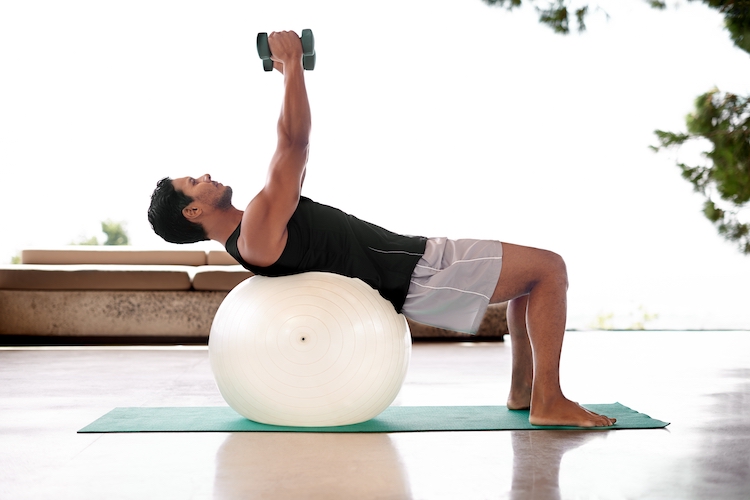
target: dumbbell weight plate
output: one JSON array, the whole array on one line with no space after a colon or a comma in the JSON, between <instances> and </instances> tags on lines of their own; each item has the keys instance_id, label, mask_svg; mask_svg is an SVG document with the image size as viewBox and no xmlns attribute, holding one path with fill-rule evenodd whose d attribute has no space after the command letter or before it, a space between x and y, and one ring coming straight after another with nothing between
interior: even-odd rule
<instances>
[{"instance_id":1,"label":"dumbbell weight plate","mask_svg":"<svg viewBox=\"0 0 750 500\"><path fill-rule=\"evenodd\" d=\"M267 33L258 33L257 40L257 44L256 42L259 57L263 60L263 69L268 72L273 70L273 62L270 58L271 54L268 42L268 37Z\"/></svg>"},{"instance_id":2,"label":"dumbbell weight plate","mask_svg":"<svg viewBox=\"0 0 750 500\"><path fill-rule=\"evenodd\" d=\"M311 29L304 29L302 32L301 41L302 43L303 55L308 56L313 56L315 52L314 47L314 39L313 34Z\"/></svg>"},{"instance_id":3,"label":"dumbbell weight plate","mask_svg":"<svg viewBox=\"0 0 750 500\"><path fill-rule=\"evenodd\" d=\"M316 56L314 52L312 55L307 56L307 55L303 56L303 68L306 70L313 70L315 67L316 60Z\"/></svg>"},{"instance_id":4,"label":"dumbbell weight plate","mask_svg":"<svg viewBox=\"0 0 750 500\"><path fill-rule=\"evenodd\" d=\"M267 33L258 33L257 38L257 48L259 57L264 60L270 59L271 55L269 46L268 41L268 37Z\"/></svg>"}]
</instances>

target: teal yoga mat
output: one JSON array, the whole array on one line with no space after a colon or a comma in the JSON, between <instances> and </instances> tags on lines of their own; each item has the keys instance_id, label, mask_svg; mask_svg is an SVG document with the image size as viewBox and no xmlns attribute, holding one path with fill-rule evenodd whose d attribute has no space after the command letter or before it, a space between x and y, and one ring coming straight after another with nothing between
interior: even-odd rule
<instances>
[{"instance_id":1,"label":"teal yoga mat","mask_svg":"<svg viewBox=\"0 0 750 500\"><path fill-rule=\"evenodd\" d=\"M374 419L358 424L334 427L290 427L261 424L249 420L241 416L228 407L140 407L116 408L79 431L81 433L181 432L260 432L373 433L447 431L531 430L546 429L583 429L578 427L548 426L534 426L528 423L528 411L512 411L503 406L391 406ZM584 405L592 411L618 419L613 427L597 428L595 430L640 429L665 428L669 423L654 419L618 403Z\"/></svg>"}]
</instances>

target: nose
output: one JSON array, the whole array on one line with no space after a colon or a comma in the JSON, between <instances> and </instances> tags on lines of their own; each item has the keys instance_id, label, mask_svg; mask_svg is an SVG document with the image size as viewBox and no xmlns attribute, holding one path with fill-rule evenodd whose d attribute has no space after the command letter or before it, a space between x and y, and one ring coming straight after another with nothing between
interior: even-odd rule
<instances>
[{"instance_id":1,"label":"nose","mask_svg":"<svg viewBox=\"0 0 750 500\"><path fill-rule=\"evenodd\" d=\"M208 174L206 174L200 178L201 182L211 182L211 176Z\"/></svg>"}]
</instances>

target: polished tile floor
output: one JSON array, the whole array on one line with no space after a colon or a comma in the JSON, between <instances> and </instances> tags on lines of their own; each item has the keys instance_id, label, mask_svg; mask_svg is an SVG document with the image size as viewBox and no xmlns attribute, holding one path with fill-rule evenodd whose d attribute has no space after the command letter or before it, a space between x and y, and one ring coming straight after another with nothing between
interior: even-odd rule
<instances>
[{"instance_id":1,"label":"polished tile floor","mask_svg":"<svg viewBox=\"0 0 750 500\"><path fill-rule=\"evenodd\" d=\"M675 499L750 499L750 332L568 332L563 355L562 378L566 395L583 403L620 403L672 424L662 430L449 432L386 434L167 433L78 435L76 431L116 406L187 406L224 404L212 380L206 348L181 347L0 349L0 499L254 499L492 499L496 498ZM395 405L503 405L509 380L510 343L415 343L408 377Z\"/></svg>"}]
</instances>

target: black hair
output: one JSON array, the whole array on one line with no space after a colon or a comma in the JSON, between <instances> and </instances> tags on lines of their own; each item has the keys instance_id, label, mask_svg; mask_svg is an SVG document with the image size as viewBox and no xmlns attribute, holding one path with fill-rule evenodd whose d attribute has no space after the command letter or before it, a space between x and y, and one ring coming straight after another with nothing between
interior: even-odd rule
<instances>
[{"instance_id":1,"label":"black hair","mask_svg":"<svg viewBox=\"0 0 750 500\"><path fill-rule=\"evenodd\" d=\"M182 210L194 200L181 192L175 189L170 178L166 177L158 182L151 198L151 202L148 212L148 219L155 233L168 242L181 244L202 241L209 239L202 225L190 221L184 217Z\"/></svg>"}]
</instances>

